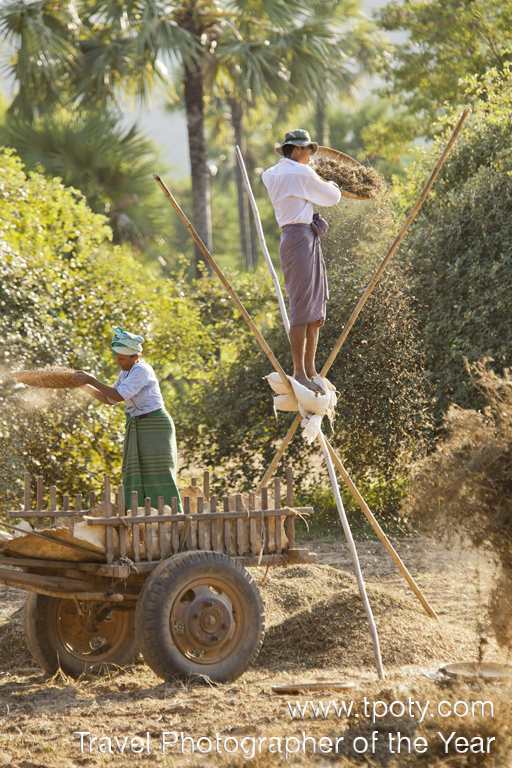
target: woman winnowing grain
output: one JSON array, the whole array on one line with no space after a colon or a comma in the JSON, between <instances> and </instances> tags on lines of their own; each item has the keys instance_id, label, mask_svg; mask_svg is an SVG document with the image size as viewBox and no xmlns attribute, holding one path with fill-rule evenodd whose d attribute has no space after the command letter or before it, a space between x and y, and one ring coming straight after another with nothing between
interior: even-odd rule
<instances>
[{"instance_id":1,"label":"woman winnowing grain","mask_svg":"<svg viewBox=\"0 0 512 768\"><path fill-rule=\"evenodd\" d=\"M182 511L181 500L176 483L177 461L177 446L173 420L165 408L158 381L153 369L142 357L142 337L115 327L111 347L121 371L113 387L104 384L88 373L81 372L83 383L96 399L105 404L114 405L123 402L125 406L126 424L123 452L122 475L126 506L131 505L131 491L138 491L138 504L142 505L146 497L151 498L152 507L157 507L159 495L163 497L166 504L170 504L173 497L178 498L178 511Z\"/></svg>"}]
</instances>

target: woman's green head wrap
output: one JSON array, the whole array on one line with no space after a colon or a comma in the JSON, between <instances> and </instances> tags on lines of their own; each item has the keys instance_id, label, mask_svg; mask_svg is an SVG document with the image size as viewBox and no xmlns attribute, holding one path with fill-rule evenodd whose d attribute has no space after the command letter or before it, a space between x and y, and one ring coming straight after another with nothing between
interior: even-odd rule
<instances>
[{"instance_id":1,"label":"woman's green head wrap","mask_svg":"<svg viewBox=\"0 0 512 768\"><path fill-rule=\"evenodd\" d=\"M111 345L112 350L115 354L130 355L141 354L143 347L144 337L130 333L119 327L113 329L114 334Z\"/></svg>"}]
</instances>

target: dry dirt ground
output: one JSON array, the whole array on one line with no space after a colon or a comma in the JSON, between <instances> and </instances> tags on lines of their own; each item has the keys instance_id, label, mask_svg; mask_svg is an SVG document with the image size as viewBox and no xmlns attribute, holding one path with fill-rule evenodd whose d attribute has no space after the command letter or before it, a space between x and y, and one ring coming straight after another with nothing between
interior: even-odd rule
<instances>
[{"instance_id":1,"label":"dry dirt ground","mask_svg":"<svg viewBox=\"0 0 512 768\"><path fill-rule=\"evenodd\" d=\"M492 581L493 565L469 552L446 550L426 539L412 538L395 542L402 556L439 615L439 623L429 619L406 588L379 543L367 542L358 545L380 636L387 679L377 680L368 630L346 548L339 542L316 541L318 564L252 571L263 593L267 614L267 637L257 664L235 683L218 686L199 684L164 684L142 663L101 678L90 677L75 681L57 675L48 681L34 665L25 648L21 624L22 592L7 588L0 592L0 764L27 768L151 764L166 766L282 766L286 765L345 766L512 766L512 683L465 683L449 681L436 672L442 663L476 659L480 645L487 660L507 662L490 638L481 645L483 630L479 619ZM325 691L284 696L271 691L274 684L319 680L352 682L345 691ZM304 706L303 715L291 710L298 702ZM402 738L400 755L397 751L397 732ZM373 724L371 716L373 706L379 716Z\"/></svg>"}]
</instances>

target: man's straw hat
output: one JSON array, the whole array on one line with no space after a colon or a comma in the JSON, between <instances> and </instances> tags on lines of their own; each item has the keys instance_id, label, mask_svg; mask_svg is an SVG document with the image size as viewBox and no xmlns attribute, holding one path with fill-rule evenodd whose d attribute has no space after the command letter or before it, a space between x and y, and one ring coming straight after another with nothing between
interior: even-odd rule
<instances>
[{"instance_id":1,"label":"man's straw hat","mask_svg":"<svg viewBox=\"0 0 512 768\"><path fill-rule=\"evenodd\" d=\"M311 147L314 154L318 148L318 143L311 140L309 132L304 129L295 129L291 131L288 131L285 135L284 141L281 143L276 143L274 149L279 154L283 154L283 147L286 145L291 145L301 147Z\"/></svg>"}]
</instances>

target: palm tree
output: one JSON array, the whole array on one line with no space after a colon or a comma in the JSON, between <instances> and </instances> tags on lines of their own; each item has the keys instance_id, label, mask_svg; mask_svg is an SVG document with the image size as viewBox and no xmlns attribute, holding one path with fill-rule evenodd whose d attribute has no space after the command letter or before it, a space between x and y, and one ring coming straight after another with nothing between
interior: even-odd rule
<instances>
[{"instance_id":1,"label":"palm tree","mask_svg":"<svg viewBox=\"0 0 512 768\"><path fill-rule=\"evenodd\" d=\"M10 68L18 83L18 90L11 111L30 121L57 105L80 106L84 109L116 108L120 112L119 96L129 90L142 100L146 99L156 81L168 77L166 64L179 62L185 70L185 96L192 174L193 210L196 227L207 244L211 247L211 231L209 197L209 183L204 126L203 72L206 58L218 32L217 27L227 13L212 0L189 0L176 4L160 0L81 0L64 6L56 0L37 0L27 6L23 0L14 0L0 10L0 33L16 46L16 55ZM73 16L68 9L72 7L77 9Z\"/></svg>"},{"instance_id":2,"label":"palm tree","mask_svg":"<svg viewBox=\"0 0 512 768\"><path fill-rule=\"evenodd\" d=\"M167 66L179 64L183 72L183 91L187 125L191 172L193 221L207 247L212 248L210 182L204 121L204 67L218 33L218 26L224 15L214 2L189 0L173 5L160 0L97 0L90 3L85 19L89 27L88 39L83 48L81 74L76 86L85 101L91 96L115 100L117 91L128 86L142 100L146 99L156 80L165 80L168 76ZM200 251L195 248L196 264L202 259Z\"/></svg>"},{"instance_id":3,"label":"palm tree","mask_svg":"<svg viewBox=\"0 0 512 768\"><path fill-rule=\"evenodd\" d=\"M328 3L323 0L315 0L313 8L314 16L318 23L328 25L331 30L335 59L330 66L326 67L323 79L323 87L317 89L314 107L315 135L318 142L325 145L330 143L328 111L329 104L340 99L350 94L354 86L362 75L373 72L379 55L385 47L384 39L378 35L376 25L361 12L359 0L332 0Z\"/></svg>"},{"instance_id":4,"label":"palm tree","mask_svg":"<svg viewBox=\"0 0 512 768\"><path fill-rule=\"evenodd\" d=\"M244 118L261 98L270 104L285 100L291 103L298 99L319 104L330 86L349 88L355 77L353 60L343 53L341 34L333 24L332 16L339 12L339 6L344 5L347 15L355 13L354 0L345 0L322 4L322 14L306 14L303 6L269 0L265 6L266 15L254 0L246 0L235 25L231 26L218 49L208 76L209 91L215 94L216 98L228 105L234 139L248 157L248 171L251 176L252 158L245 141ZM240 249L247 267L252 269L256 265L257 247L252 218L248 216L247 203L239 170L235 163L235 172L240 228ZM317 120L320 138L325 138L324 126ZM346 29L353 28L353 19L348 15ZM325 109L322 114L325 120Z\"/></svg>"},{"instance_id":5,"label":"palm tree","mask_svg":"<svg viewBox=\"0 0 512 768\"><path fill-rule=\"evenodd\" d=\"M69 77L77 51L78 35L80 20L76 14L73 3L62 3L43 0L27 3L22 0L14 0L3 5L0 11L0 37L16 45L16 56L4 66L4 71L18 83L18 90L9 108L9 113L20 115L29 120L38 115L52 109L55 104L63 101L63 93L67 99Z\"/></svg>"},{"instance_id":6,"label":"palm tree","mask_svg":"<svg viewBox=\"0 0 512 768\"><path fill-rule=\"evenodd\" d=\"M318 6L305 7L301 0L233 0L229 5L219 0L181 0L172 4L165 0L79 0L63 4L53 0L37 0L29 5L21 0L14 0L0 11L0 32L17 42L17 54L11 69L20 86L12 110L31 119L61 103L93 109L116 105L121 110L118 98L122 92L131 91L142 100L146 99L156 81L169 81L168 66L178 67L181 73L191 167L193 221L207 246L212 246L209 170L205 124L206 88L223 80L222 94L229 105L235 140L244 145L244 113L260 98L275 99L302 93L309 99L322 92L340 66L339 41L329 27L329 12L357 0L317 0ZM252 263L247 244L247 219L240 177L238 189L242 249L248 263ZM196 249L196 264L201 256Z\"/></svg>"},{"instance_id":7,"label":"palm tree","mask_svg":"<svg viewBox=\"0 0 512 768\"><path fill-rule=\"evenodd\" d=\"M0 131L0 142L16 148L29 170L41 165L49 175L60 177L66 185L81 190L93 210L108 217L113 233L115 242L129 241L141 250L158 237L168 233L167 212L163 210L151 173L155 166L156 154L151 142L139 134L135 127L120 128L116 115L108 113L72 112L61 108L50 115L46 114L30 122L15 116L10 116Z\"/></svg>"}]
</instances>

